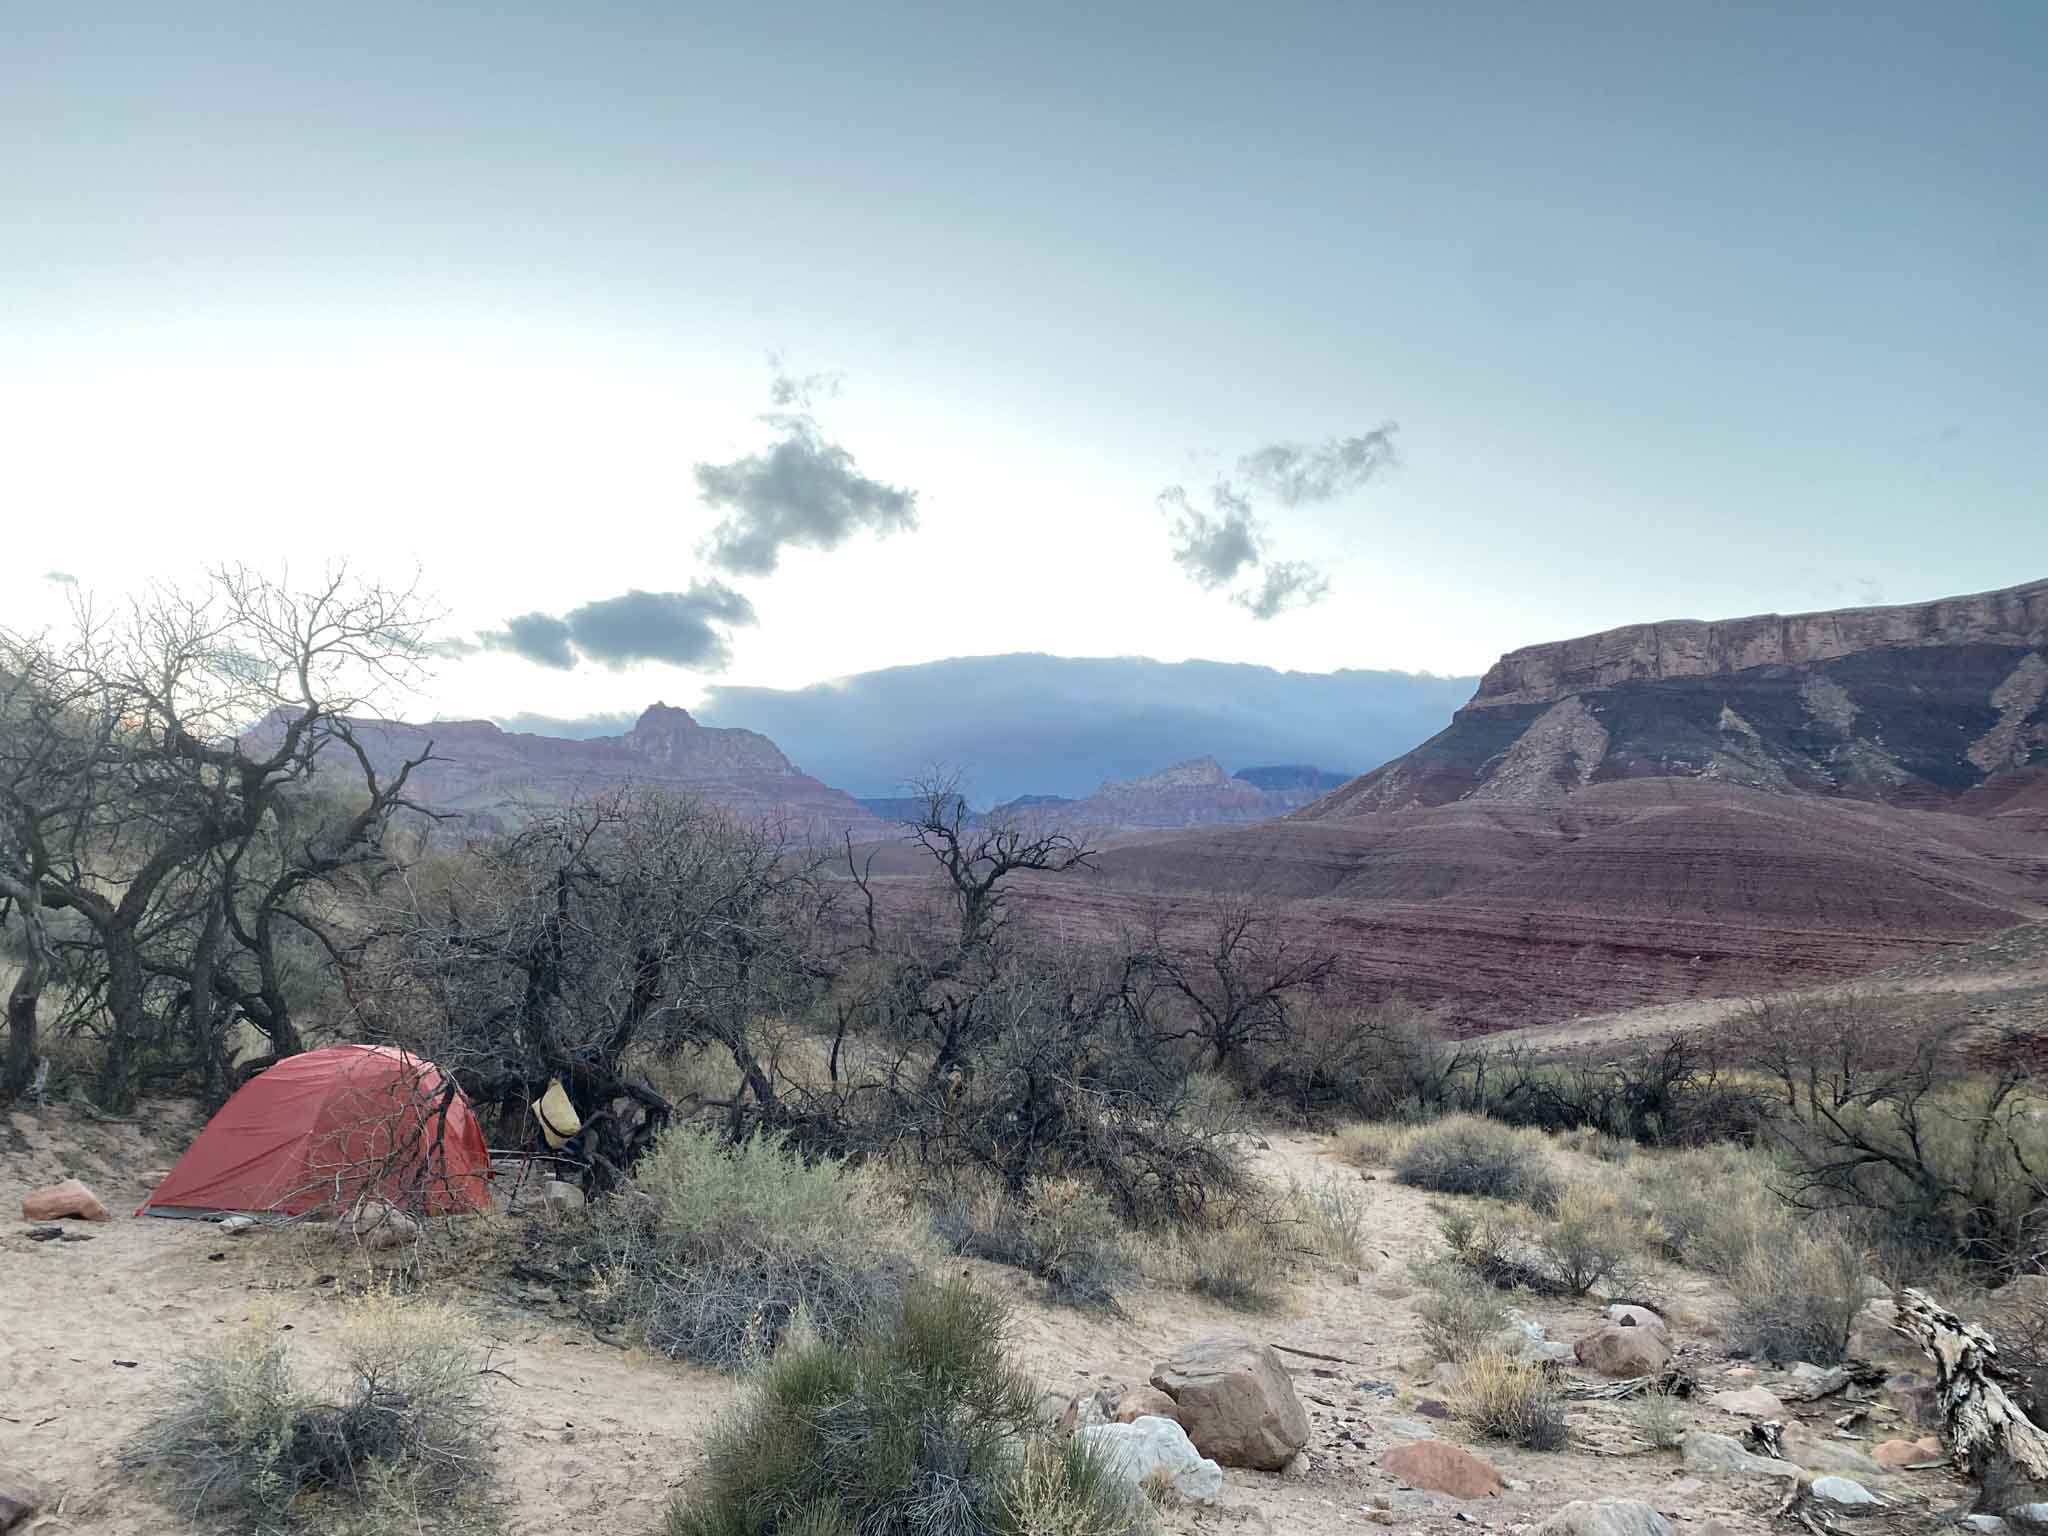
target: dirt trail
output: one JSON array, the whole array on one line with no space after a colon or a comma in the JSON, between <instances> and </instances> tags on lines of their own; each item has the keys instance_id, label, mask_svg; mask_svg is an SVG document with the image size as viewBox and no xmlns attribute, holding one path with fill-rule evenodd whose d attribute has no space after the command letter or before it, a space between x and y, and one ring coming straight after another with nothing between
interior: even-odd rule
<instances>
[{"instance_id":1,"label":"dirt trail","mask_svg":"<svg viewBox=\"0 0 2048 1536\"><path fill-rule=\"evenodd\" d=\"M1356 1186L1370 1213L1377 1261L1370 1273L1315 1278L1282 1315L1253 1319L1175 1292L1149 1288L1131 1299L1120 1319L1044 1307L1022 1275L987 1265L966 1266L1018 1298L1014 1346L1027 1368L1060 1392L1147 1380L1154 1362L1205 1333L1242 1332L1301 1352L1286 1356L1314 1424L1311 1473L1299 1479L1231 1470L1218 1508L1169 1511L1167 1528L1184 1532L1247 1531L1329 1536L1352 1530L1526 1530L1570 1499L1620 1493L1652 1500L1685 1529L1717 1517L1727 1532L1765 1532L1772 1491L1755 1481L1687 1479L1672 1457L1632 1445L1623 1409L1595 1404L1574 1409L1574 1449L1546 1455L1475 1446L1511 1483L1502 1498L1470 1504L1404 1489L1376 1466L1381 1452L1418 1432L1464 1443L1457 1426L1429 1416L1443 1392L1420 1345L1406 1266L1435 1243L1424 1196L1330 1160L1317 1137L1278 1135L1255 1158L1274 1180L1338 1178ZM334 1285L316 1282L355 1261L312 1231L224 1239L210 1224L128 1218L146 1170L165 1166L187 1132L177 1125L79 1127L64 1111L18 1112L0 1123L0 1210L11 1217L24 1188L62 1172L82 1172L122 1214L80 1243L27 1243L10 1220L0 1241L0 1465L34 1479L50 1501L29 1530L135 1536L166 1530L165 1514L118 1464L120 1448L155 1411L183 1353L266 1308L310 1363L320 1363L339 1314ZM507 1381L500 1397L499 1467L514 1504L507 1527L516 1536L571 1529L629 1536L657 1531L664 1506L697 1463L706 1430L735 1400L727 1379L597 1342L585 1330L507 1305L484 1305L480 1320ZM1671 1296L1691 1358L1719 1369L1710 1334L1726 1299L1698 1278L1675 1277ZM1568 1340L1594 1321L1591 1302L1523 1302L1519 1315ZM1703 1409L1700 1422L1728 1431L1741 1426Z\"/></svg>"}]
</instances>

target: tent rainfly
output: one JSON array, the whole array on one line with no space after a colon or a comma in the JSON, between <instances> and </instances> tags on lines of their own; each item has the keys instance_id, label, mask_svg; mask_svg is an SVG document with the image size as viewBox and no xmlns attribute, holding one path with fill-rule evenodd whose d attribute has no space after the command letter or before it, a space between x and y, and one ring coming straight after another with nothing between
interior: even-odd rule
<instances>
[{"instance_id":1,"label":"tent rainfly","mask_svg":"<svg viewBox=\"0 0 2048 1536\"><path fill-rule=\"evenodd\" d=\"M226 1102L136 1213L170 1217L210 1217L224 1213L297 1216L320 1210L346 1210L367 1193L430 1215L480 1211L488 1207L489 1152L476 1114L457 1086L430 1063L389 1046L339 1045L289 1057L252 1078Z\"/></svg>"}]
</instances>

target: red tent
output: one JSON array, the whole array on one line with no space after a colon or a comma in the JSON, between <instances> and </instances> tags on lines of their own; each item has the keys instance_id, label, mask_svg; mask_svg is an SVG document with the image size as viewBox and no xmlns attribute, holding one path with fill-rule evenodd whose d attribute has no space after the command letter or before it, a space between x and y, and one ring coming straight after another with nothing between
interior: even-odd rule
<instances>
[{"instance_id":1,"label":"red tent","mask_svg":"<svg viewBox=\"0 0 2048 1536\"><path fill-rule=\"evenodd\" d=\"M322 1208L345 1210L367 1192L406 1208L435 1214L486 1209L489 1154L477 1117L459 1089L430 1063L390 1047L342 1044L286 1058L246 1083L215 1115L136 1214L174 1216L234 1212L296 1215Z\"/></svg>"}]
</instances>

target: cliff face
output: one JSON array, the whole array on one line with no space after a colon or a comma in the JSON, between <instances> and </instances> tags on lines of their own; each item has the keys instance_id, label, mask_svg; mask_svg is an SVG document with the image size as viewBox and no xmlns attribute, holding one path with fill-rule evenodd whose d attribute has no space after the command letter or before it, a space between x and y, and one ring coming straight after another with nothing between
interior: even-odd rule
<instances>
[{"instance_id":1,"label":"cliff face","mask_svg":"<svg viewBox=\"0 0 2048 1536\"><path fill-rule=\"evenodd\" d=\"M646 786L692 795L746 817L783 820L796 832L835 839L846 830L858 837L882 835L886 825L849 796L799 771L768 738L748 730L704 727L683 710L656 703L623 736L573 739L505 732L489 721L410 723L357 721L354 730L380 772L388 774L432 744L434 758L415 771L410 781L412 797L434 810L458 813L476 830L504 829L533 814L629 785Z\"/></svg>"},{"instance_id":2,"label":"cliff face","mask_svg":"<svg viewBox=\"0 0 2048 1536\"><path fill-rule=\"evenodd\" d=\"M1782 793L1844 796L1912 806L1947 805L1977 790L2048 771L2048 580L2005 590L1914 605L1788 616L1646 624L1510 652L1485 675L1477 693L1443 733L1299 813L1309 818L1340 817L1469 799L1538 804L1563 802L1592 785L1624 779L1687 776Z\"/></svg>"}]
</instances>

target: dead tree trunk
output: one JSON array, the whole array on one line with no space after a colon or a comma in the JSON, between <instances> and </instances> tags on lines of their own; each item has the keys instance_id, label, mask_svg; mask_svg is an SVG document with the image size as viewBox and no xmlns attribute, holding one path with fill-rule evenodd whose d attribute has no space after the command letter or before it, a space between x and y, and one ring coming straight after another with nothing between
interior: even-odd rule
<instances>
[{"instance_id":1,"label":"dead tree trunk","mask_svg":"<svg viewBox=\"0 0 2048 1536\"><path fill-rule=\"evenodd\" d=\"M1922 1292L1908 1287L1897 1300L1894 1330L1919 1345L1934 1361L1938 1403L1943 1415L1942 1438L1957 1466L1981 1485L1976 1510L1997 1515L2015 1506L2048 1499L2048 1435L2030 1421L2001 1383L2012 1378L1999 1366L1994 1339L1980 1327L1965 1322Z\"/></svg>"}]
</instances>

